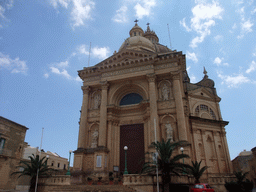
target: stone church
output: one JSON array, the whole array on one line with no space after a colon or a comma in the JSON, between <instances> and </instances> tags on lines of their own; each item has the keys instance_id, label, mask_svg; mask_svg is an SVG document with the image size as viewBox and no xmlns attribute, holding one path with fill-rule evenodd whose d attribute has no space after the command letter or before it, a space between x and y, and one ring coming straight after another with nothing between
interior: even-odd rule
<instances>
[{"instance_id":1,"label":"stone church","mask_svg":"<svg viewBox=\"0 0 256 192\"><path fill-rule=\"evenodd\" d=\"M191 83L186 70L186 55L171 49L159 43L158 35L147 26L146 32L137 23L130 31L129 36L112 56L91 67L85 67L77 73L83 81L83 97L79 127L78 147L74 154L74 170L89 174L107 176L109 171L116 172L124 172L125 157L124 146L128 146L127 155L128 172L132 174L140 173L145 153L155 151L151 144L156 140L169 139L174 142L182 140L187 141L191 144L184 148L184 153L189 155L191 159L186 159L185 163L202 160L202 164L208 166L207 174L227 174L232 172L226 137L225 126L229 123L222 119L219 103L221 99L217 95L213 80L209 79L205 68L203 79L197 83ZM178 149L175 154L182 153Z\"/></svg>"}]
</instances>

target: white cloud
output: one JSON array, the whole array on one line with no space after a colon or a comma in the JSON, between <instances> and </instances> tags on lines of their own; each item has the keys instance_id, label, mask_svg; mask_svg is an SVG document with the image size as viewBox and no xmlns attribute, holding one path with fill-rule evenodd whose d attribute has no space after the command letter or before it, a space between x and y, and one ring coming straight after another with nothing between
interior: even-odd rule
<instances>
[{"instance_id":1,"label":"white cloud","mask_svg":"<svg viewBox=\"0 0 256 192\"><path fill-rule=\"evenodd\" d=\"M192 83L196 83L197 82L196 77L196 76L192 74L191 76L190 74L190 82Z\"/></svg>"},{"instance_id":2,"label":"white cloud","mask_svg":"<svg viewBox=\"0 0 256 192\"><path fill-rule=\"evenodd\" d=\"M246 71L247 75L248 74L256 70L256 62L254 61L252 61L251 65L249 67Z\"/></svg>"},{"instance_id":3,"label":"white cloud","mask_svg":"<svg viewBox=\"0 0 256 192\"><path fill-rule=\"evenodd\" d=\"M252 32L252 27L254 24L249 20L242 22L241 25L241 35L237 37L239 37L240 38L244 36L246 34L250 32Z\"/></svg>"},{"instance_id":4,"label":"white cloud","mask_svg":"<svg viewBox=\"0 0 256 192\"><path fill-rule=\"evenodd\" d=\"M46 79L49 77L49 73L45 73L44 76Z\"/></svg>"},{"instance_id":5,"label":"white cloud","mask_svg":"<svg viewBox=\"0 0 256 192\"><path fill-rule=\"evenodd\" d=\"M181 25L185 28L187 32L190 32L192 30L186 25L185 18L183 18L181 22L180 20L180 25Z\"/></svg>"},{"instance_id":6,"label":"white cloud","mask_svg":"<svg viewBox=\"0 0 256 192\"><path fill-rule=\"evenodd\" d=\"M246 77L242 74L238 74L238 75L236 74L232 76L226 75L222 75L222 73L218 72L218 77L221 78L222 82L222 84L226 84L229 88L235 88L242 84L246 83L250 83L251 81Z\"/></svg>"},{"instance_id":7,"label":"white cloud","mask_svg":"<svg viewBox=\"0 0 256 192\"><path fill-rule=\"evenodd\" d=\"M58 4L59 5L67 9L70 5L71 4L72 4L71 19L73 22L72 24L73 28L76 27L80 26L85 25L85 21L88 20L92 19L91 14L92 10L94 9L95 5L94 1L90 0L50 0L51 5L56 9L58 8Z\"/></svg>"},{"instance_id":8,"label":"white cloud","mask_svg":"<svg viewBox=\"0 0 256 192\"><path fill-rule=\"evenodd\" d=\"M84 21L87 20L92 19L91 16L91 12L93 8L94 10L95 3L93 1L87 0L72 0L74 5L73 9L71 13L72 19L74 22L73 27L77 27L81 25L84 25Z\"/></svg>"},{"instance_id":9,"label":"white cloud","mask_svg":"<svg viewBox=\"0 0 256 192\"><path fill-rule=\"evenodd\" d=\"M116 11L116 14L112 20L118 23L124 23L128 22L127 15L127 10L128 10L127 6L123 5L121 8Z\"/></svg>"},{"instance_id":10,"label":"white cloud","mask_svg":"<svg viewBox=\"0 0 256 192\"><path fill-rule=\"evenodd\" d=\"M136 17L137 15L138 19L142 19L144 16L148 16L152 14L152 8L156 6L156 0L139 0L139 1L134 7L136 13Z\"/></svg>"},{"instance_id":11,"label":"white cloud","mask_svg":"<svg viewBox=\"0 0 256 192\"><path fill-rule=\"evenodd\" d=\"M70 0L50 0L50 3L54 6L52 7L56 8L58 7L58 3L59 4L64 7L67 8L69 4Z\"/></svg>"},{"instance_id":12,"label":"white cloud","mask_svg":"<svg viewBox=\"0 0 256 192\"><path fill-rule=\"evenodd\" d=\"M108 57L108 55L110 52L109 48L107 47L94 47L93 49L92 47L92 52L93 56L94 56L100 59L104 59Z\"/></svg>"},{"instance_id":13,"label":"white cloud","mask_svg":"<svg viewBox=\"0 0 256 192\"><path fill-rule=\"evenodd\" d=\"M252 14L256 13L256 8L253 8L255 9L251 11L251 15Z\"/></svg>"},{"instance_id":14,"label":"white cloud","mask_svg":"<svg viewBox=\"0 0 256 192\"><path fill-rule=\"evenodd\" d=\"M97 47L93 47L91 50L91 54L92 56L97 58L99 59L103 59L107 58L110 52L110 51L109 47L101 47L95 46ZM80 45L78 48L79 53L82 54L89 55L89 51L87 46L83 44L84 45Z\"/></svg>"},{"instance_id":15,"label":"white cloud","mask_svg":"<svg viewBox=\"0 0 256 192\"><path fill-rule=\"evenodd\" d=\"M78 75L75 79L75 81L82 82L82 80Z\"/></svg>"},{"instance_id":16,"label":"white cloud","mask_svg":"<svg viewBox=\"0 0 256 192\"><path fill-rule=\"evenodd\" d=\"M50 67L52 73L53 73L63 76L68 79L71 79L71 77L68 73L66 69L62 69L62 71L59 69L55 67Z\"/></svg>"},{"instance_id":17,"label":"white cloud","mask_svg":"<svg viewBox=\"0 0 256 192\"><path fill-rule=\"evenodd\" d=\"M215 20L213 19L222 19L221 15L224 10L219 4L218 2L213 1L212 3L208 3L201 1L196 1L197 5L196 6L192 8L193 17L192 17L190 22L191 24L190 28L186 26L185 19L184 19L179 23L188 31L192 30L194 31L199 35L193 39L189 45L193 48L197 47L198 44L203 42L206 36L210 35L211 31L210 30L211 27L215 25Z\"/></svg>"},{"instance_id":18,"label":"white cloud","mask_svg":"<svg viewBox=\"0 0 256 192\"><path fill-rule=\"evenodd\" d=\"M216 57L214 61L215 65L216 63L218 67L221 63L223 61L218 57Z\"/></svg>"},{"instance_id":19,"label":"white cloud","mask_svg":"<svg viewBox=\"0 0 256 192\"><path fill-rule=\"evenodd\" d=\"M7 10L12 8L14 3L14 1L12 0L7 0L0 3L1 4L0 7L0 28L2 28L4 24L4 23L9 21L5 16L4 14L6 10L7 8Z\"/></svg>"},{"instance_id":20,"label":"white cloud","mask_svg":"<svg viewBox=\"0 0 256 192\"><path fill-rule=\"evenodd\" d=\"M58 67L63 68L68 67L69 61L67 60L68 61L61 62L56 64Z\"/></svg>"},{"instance_id":21,"label":"white cloud","mask_svg":"<svg viewBox=\"0 0 256 192\"><path fill-rule=\"evenodd\" d=\"M188 66L187 69L187 73L189 74L190 82L192 83L196 83L197 82L196 77L194 74L190 74L190 72L191 66Z\"/></svg>"},{"instance_id":22,"label":"white cloud","mask_svg":"<svg viewBox=\"0 0 256 192\"><path fill-rule=\"evenodd\" d=\"M21 73L26 74L28 70L28 68L26 64L26 61L21 61L18 57L14 59L11 59L9 55L6 55L0 52L0 69L4 69L11 70L11 73Z\"/></svg>"},{"instance_id":23,"label":"white cloud","mask_svg":"<svg viewBox=\"0 0 256 192\"><path fill-rule=\"evenodd\" d=\"M79 53L87 55L89 55L89 52L87 47L85 47L87 46L83 44L79 46L78 49Z\"/></svg>"},{"instance_id":24,"label":"white cloud","mask_svg":"<svg viewBox=\"0 0 256 192\"><path fill-rule=\"evenodd\" d=\"M223 40L223 36L222 35L218 35L214 37L215 41L219 42Z\"/></svg>"},{"instance_id":25,"label":"white cloud","mask_svg":"<svg viewBox=\"0 0 256 192\"><path fill-rule=\"evenodd\" d=\"M216 66L221 66L221 65L225 66L229 66L229 64L227 63L222 63L223 59L223 58L216 57L214 60L214 64L218 65Z\"/></svg>"},{"instance_id":26,"label":"white cloud","mask_svg":"<svg viewBox=\"0 0 256 192\"><path fill-rule=\"evenodd\" d=\"M195 62L196 64L198 61L198 60L195 53L193 53L195 52L191 53L187 51L187 52L186 56L188 60L191 60Z\"/></svg>"}]
</instances>

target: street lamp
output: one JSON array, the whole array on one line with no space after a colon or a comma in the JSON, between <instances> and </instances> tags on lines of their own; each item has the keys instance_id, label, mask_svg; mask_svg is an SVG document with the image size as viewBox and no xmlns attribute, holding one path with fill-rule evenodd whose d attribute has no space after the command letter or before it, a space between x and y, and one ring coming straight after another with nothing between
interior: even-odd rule
<instances>
[{"instance_id":1,"label":"street lamp","mask_svg":"<svg viewBox=\"0 0 256 192\"><path fill-rule=\"evenodd\" d=\"M128 147L126 146L124 146L125 156L125 169L124 174L128 174L127 165L127 153Z\"/></svg>"},{"instance_id":2,"label":"street lamp","mask_svg":"<svg viewBox=\"0 0 256 192\"><path fill-rule=\"evenodd\" d=\"M70 175L70 161L72 150L69 150L69 159L68 166L68 170L66 174L66 175Z\"/></svg>"},{"instance_id":3,"label":"street lamp","mask_svg":"<svg viewBox=\"0 0 256 192\"><path fill-rule=\"evenodd\" d=\"M183 156L184 149L185 148L181 147L180 150L182 153ZM185 174L184 169L183 170L183 174ZM184 163L184 157L183 159L183 165Z\"/></svg>"}]
</instances>

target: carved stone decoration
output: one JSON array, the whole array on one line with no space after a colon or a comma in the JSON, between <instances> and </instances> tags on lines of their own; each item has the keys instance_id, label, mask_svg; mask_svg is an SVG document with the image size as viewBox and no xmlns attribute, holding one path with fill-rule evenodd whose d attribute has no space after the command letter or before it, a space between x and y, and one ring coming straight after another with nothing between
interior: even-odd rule
<instances>
[{"instance_id":1,"label":"carved stone decoration","mask_svg":"<svg viewBox=\"0 0 256 192\"><path fill-rule=\"evenodd\" d=\"M92 141L91 148L96 148L98 145L98 139L99 133L97 129L92 133Z\"/></svg>"},{"instance_id":2,"label":"carved stone decoration","mask_svg":"<svg viewBox=\"0 0 256 192\"><path fill-rule=\"evenodd\" d=\"M165 100L169 100L170 96L170 90L168 86L167 86L165 82L162 88L161 95L162 93L162 100L167 101Z\"/></svg>"},{"instance_id":3,"label":"carved stone decoration","mask_svg":"<svg viewBox=\"0 0 256 192\"><path fill-rule=\"evenodd\" d=\"M166 132L166 139L169 140L169 138L171 142L175 141L173 139L173 129L171 125L172 124L167 123L169 124L165 124Z\"/></svg>"},{"instance_id":4,"label":"carved stone decoration","mask_svg":"<svg viewBox=\"0 0 256 192\"><path fill-rule=\"evenodd\" d=\"M94 109L99 109L101 102L101 96L98 92L98 94L95 94L93 98L94 102L93 100L94 104Z\"/></svg>"}]
</instances>

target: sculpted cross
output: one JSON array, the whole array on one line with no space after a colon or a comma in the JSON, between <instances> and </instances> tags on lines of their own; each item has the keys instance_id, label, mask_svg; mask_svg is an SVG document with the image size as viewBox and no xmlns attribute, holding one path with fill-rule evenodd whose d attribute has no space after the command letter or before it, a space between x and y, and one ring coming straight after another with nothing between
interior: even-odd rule
<instances>
[{"instance_id":1,"label":"sculpted cross","mask_svg":"<svg viewBox=\"0 0 256 192\"><path fill-rule=\"evenodd\" d=\"M140 21L136 19L134 22L137 24L138 21Z\"/></svg>"}]
</instances>

